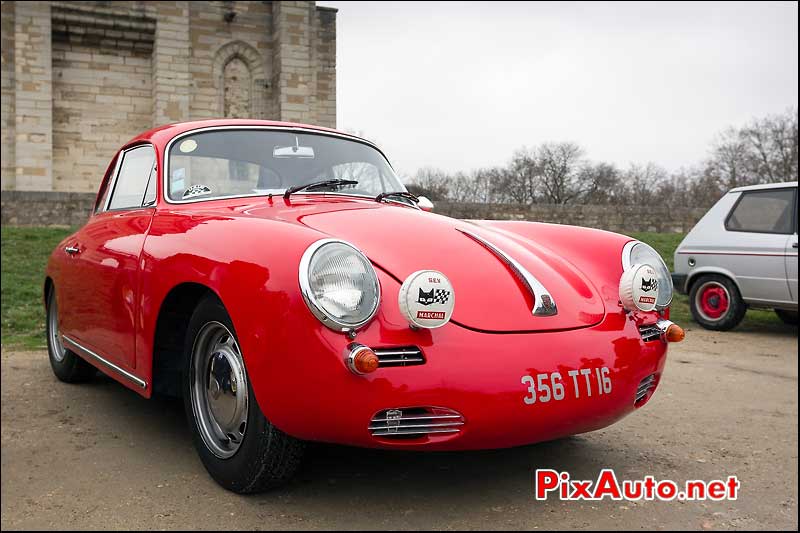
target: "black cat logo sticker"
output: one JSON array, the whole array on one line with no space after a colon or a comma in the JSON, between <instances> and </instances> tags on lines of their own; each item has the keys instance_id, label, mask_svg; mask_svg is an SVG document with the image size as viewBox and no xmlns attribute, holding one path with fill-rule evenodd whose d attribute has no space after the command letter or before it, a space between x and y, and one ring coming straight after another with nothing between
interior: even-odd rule
<instances>
[{"instance_id":1,"label":"black cat logo sticker","mask_svg":"<svg viewBox=\"0 0 800 533\"><path fill-rule=\"evenodd\" d=\"M450 296L450 291L443 289L431 289L426 292L420 286L418 293L417 303L427 306L435 303L446 304Z\"/></svg>"},{"instance_id":2,"label":"black cat logo sticker","mask_svg":"<svg viewBox=\"0 0 800 533\"><path fill-rule=\"evenodd\" d=\"M641 283L641 290L646 292L650 292L658 289L658 280L654 279L648 279L642 278Z\"/></svg>"}]
</instances>

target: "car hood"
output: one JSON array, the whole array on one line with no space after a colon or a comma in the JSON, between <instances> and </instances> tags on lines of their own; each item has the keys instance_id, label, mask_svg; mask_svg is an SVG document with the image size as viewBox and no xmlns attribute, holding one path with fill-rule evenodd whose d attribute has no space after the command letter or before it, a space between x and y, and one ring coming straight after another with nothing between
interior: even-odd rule
<instances>
[{"instance_id":1,"label":"car hood","mask_svg":"<svg viewBox=\"0 0 800 533\"><path fill-rule=\"evenodd\" d=\"M294 209L283 211L278 218L303 225L330 236L350 242L363 251L373 263L401 282L415 271L427 269L442 271L451 281L455 294L455 307L451 321L471 329L494 332L550 331L587 327L597 324L603 319L605 308L599 293L589 280L572 264L544 246L520 235L402 206L362 201L324 203L317 200L292 200ZM471 232L509 255L533 275L547 289L559 310L555 316L536 316L532 314L534 298L510 267L484 245L463 233L461 229ZM250 215L266 216L270 208L248 209Z\"/></svg>"}]
</instances>

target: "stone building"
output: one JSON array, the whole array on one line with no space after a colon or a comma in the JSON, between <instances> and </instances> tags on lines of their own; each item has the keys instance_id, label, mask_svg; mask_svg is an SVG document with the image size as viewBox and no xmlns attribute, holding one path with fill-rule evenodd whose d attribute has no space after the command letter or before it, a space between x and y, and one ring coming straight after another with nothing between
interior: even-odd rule
<instances>
[{"instance_id":1,"label":"stone building","mask_svg":"<svg viewBox=\"0 0 800 533\"><path fill-rule=\"evenodd\" d=\"M131 137L158 124L215 117L245 117L304 122L334 127L336 119L335 30L336 10L304 1L283 2L257 1L87 1L21 2L2 1L2 188L6 197L22 197L5 191L54 191L55 198L62 192L94 192L113 153Z\"/></svg>"}]
</instances>

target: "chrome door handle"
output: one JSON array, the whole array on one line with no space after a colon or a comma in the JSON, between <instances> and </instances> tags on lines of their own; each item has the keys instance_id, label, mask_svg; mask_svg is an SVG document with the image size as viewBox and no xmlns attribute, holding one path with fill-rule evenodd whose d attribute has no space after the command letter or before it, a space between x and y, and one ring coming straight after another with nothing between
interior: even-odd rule
<instances>
[{"instance_id":1,"label":"chrome door handle","mask_svg":"<svg viewBox=\"0 0 800 533\"><path fill-rule=\"evenodd\" d=\"M77 247L71 246L69 246L65 248L65 252L68 254L73 255L79 253L80 253L80 249Z\"/></svg>"}]
</instances>

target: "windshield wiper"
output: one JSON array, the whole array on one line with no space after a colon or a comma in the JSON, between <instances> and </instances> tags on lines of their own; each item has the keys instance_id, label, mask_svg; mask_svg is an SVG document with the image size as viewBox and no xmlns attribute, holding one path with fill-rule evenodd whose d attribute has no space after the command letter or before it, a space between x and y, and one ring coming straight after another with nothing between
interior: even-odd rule
<instances>
[{"instance_id":1,"label":"windshield wiper","mask_svg":"<svg viewBox=\"0 0 800 533\"><path fill-rule=\"evenodd\" d=\"M328 179L330 180L325 180L302 185L298 185L287 189L284 193L284 198L288 199L291 194L304 190L309 190L326 187L337 187L349 185L355 185L359 182L355 180L339 179Z\"/></svg>"},{"instance_id":2,"label":"windshield wiper","mask_svg":"<svg viewBox=\"0 0 800 533\"><path fill-rule=\"evenodd\" d=\"M375 198L375 202L381 202L385 199L392 197L397 197L404 198L410 200L415 203L415 204L419 202L419 198L415 195L406 191L394 191L392 192L385 192L378 194Z\"/></svg>"}]
</instances>

